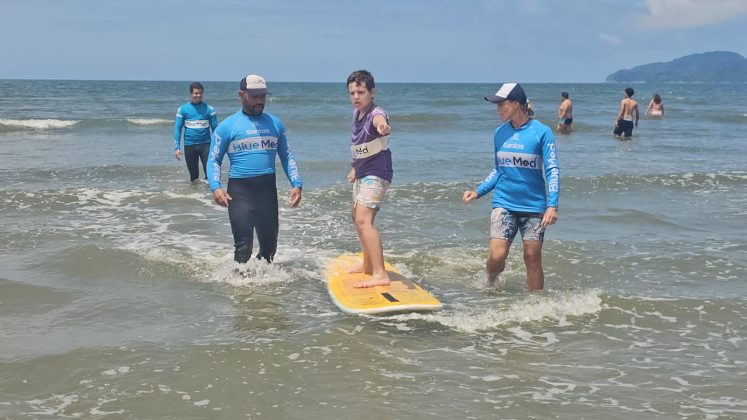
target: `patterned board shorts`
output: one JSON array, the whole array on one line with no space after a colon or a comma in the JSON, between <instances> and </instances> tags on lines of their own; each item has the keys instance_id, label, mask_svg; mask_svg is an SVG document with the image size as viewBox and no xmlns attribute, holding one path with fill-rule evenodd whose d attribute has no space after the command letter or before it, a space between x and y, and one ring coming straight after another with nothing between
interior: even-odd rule
<instances>
[{"instance_id":1,"label":"patterned board shorts","mask_svg":"<svg viewBox=\"0 0 747 420\"><path fill-rule=\"evenodd\" d=\"M384 199L387 191L390 185L390 182L375 176L366 176L355 180L353 187L353 200L354 204L359 203L368 208L379 209L381 203Z\"/></svg>"},{"instance_id":2,"label":"patterned board shorts","mask_svg":"<svg viewBox=\"0 0 747 420\"><path fill-rule=\"evenodd\" d=\"M536 240L543 241L545 231L545 227L541 225L543 214L519 213L511 213L505 209L501 208L494 208L491 213L490 238L505 239L511 243L519 230L524 241L529 241Z\"/></svg>"}]
</instances>

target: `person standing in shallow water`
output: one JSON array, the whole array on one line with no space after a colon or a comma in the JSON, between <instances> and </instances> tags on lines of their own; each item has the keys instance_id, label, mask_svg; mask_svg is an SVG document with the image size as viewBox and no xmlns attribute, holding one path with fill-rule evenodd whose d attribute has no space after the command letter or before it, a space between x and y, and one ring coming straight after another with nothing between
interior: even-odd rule
<instances>
[{"instance_id":1,"label":"person standing in shallow water","mask_svg":"<svg viewBox=\"0 0 747 420\"><path fill-rule=\"evenodd\" d=\"M217 115L213 107L203 102L204 87L201 83L195 82L189 85L191 100L178 108L176 114L174 131L175 147L175 156L177 160L181 160L182 154L181 147L182 129L184 133L184 156L190 177L190 182L196 181L199 177L199 162L202 161L203 173L207 179L207 171L206 167L211 139L210 131L215 129L218 124Z\"/></svg>"},{"instance_id":2,"label":"person standing in shallow water","mask_svg":"<svg viewBox=\"0 0 747 420\"><path fill-rule=\"evenodd\" d=\"M559 172L555 141L550 128L528 116L526 93L518 83L505 83L494 95L486 96L485 100L497 104L497 111L504 123L494 130L494 153L495 167L476 189L464 191L463 202L467 204L493 191L489 253L486 265L488 287L493 287L504 269L512 242L518 231L522 235L524 261L527 275L526 282L528 291L538 291L544 289L544 276L541 259L541 254L545 231L548 226L556 223L560 187ZM503 285L504 281L499 282L499 287Z\"/></svg>"},{"instance_id":3,"label":"person standing in shallow water","mask_svg":"<svg viewBox=\"0 0 747 420\"><path fill-rule=\"evenodd\" d=\"M256 75L248 75L240 81L239 98L243 108L222 121L215 131L208 162L208 178L214 201L221 206L228 208L229 218L234 239L234 261L245 264L251 256L253 245L253 235L256 230L259 247L257 258L272 262L276 252L279 228L278 201L275 172L275 161L278 156L291 186L288 204L292 209L300 204L303 185L295 158L289 147L283 123L275 116L264 112L266 97L269 93L264 77ZM230 163L228 185L225 191L221 184L221 163L227 153Z\"/></svg>"},{"instance_id":4,"label":"person standing in shallow water","mask_svg":"<svg viewBox=\"0 0 747 420\"><path fill-rule=\"evenodd\" d=\"M353 202L352 217L363 253L363 262L349 271L352 273L363 272L371 275L371 279L353 286L359 288L390 285L390 280L384 266L383 248L379 231L375 228L373 224L393 177L392 157L389 148L389 134L391 130L386 112L374 103L375 89L374 77L366 69L352 72L347 80L347 90L354 109L351 138L352 167L347 176L348 182L353 183Z\"/></svg>"},{"instance_id":5,"label":"person standing in shallow water","mask_svg":"<svg viewBox=\"0 0 747 420\"><path fill-rule=\"evenodd\" d=\"M571 125L573 121L573 115L572 110L573 106L568 93L564 91L565 92L561 92L561 102L558 111L558 123L556 128L560 133L569 134L571 131Z\"/></svg>"},{"instance_id":6,"label":"person standing in shallow water","mask_svg":"<svg viewBox=\"0 0 747 420\"><path fill-rule=\"evenodd\" d=\"M618 138L622 135L625 137L631 137L634 126L637 127L639 120L639 113L638 102L631 98L634 94L634 90L629 87L625 89L624 97L621 101L620 108L615 120L615 127L612 133Z\"/></svg>"}]
</instances>

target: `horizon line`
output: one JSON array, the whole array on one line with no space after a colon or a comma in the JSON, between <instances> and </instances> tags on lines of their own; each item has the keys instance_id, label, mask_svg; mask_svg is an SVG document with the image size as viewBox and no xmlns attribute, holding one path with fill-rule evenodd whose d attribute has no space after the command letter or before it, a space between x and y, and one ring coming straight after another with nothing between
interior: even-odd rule
<instances>
[{"instance_id":1,"label":"horizon line","mask_svg":"<svg viewBox=\"0 0 747 420\"><path fill-rule=\"evenodd\" d=\"M194 79L185 80L167 79L91 79L59 78L0 78L0 81L78 81L83 82L87 81L104 82L159 82L192 83ZM601 81L586 81L582 82L576 81L524 81L518 82L524 84L611 84L620 83L643 84L652 83L685 84L722 83L747 83L747 82L715 82L693 81L657 81L653 82L641 81L613 81L603 80ZM395 81L377 80L377 83L392 84L494 84L507 83L504 81L469 81L465 82L445 81L430 81L426 82L422 81L415 82L409 81ZM344 84L344 81L304 81L281 80L277 81L271 81L268 83L299 83L322 84ZM233 83L236 81L230 80L217 80L201 79L200 82L207 83Z\"/></svg>"}]
</instances>

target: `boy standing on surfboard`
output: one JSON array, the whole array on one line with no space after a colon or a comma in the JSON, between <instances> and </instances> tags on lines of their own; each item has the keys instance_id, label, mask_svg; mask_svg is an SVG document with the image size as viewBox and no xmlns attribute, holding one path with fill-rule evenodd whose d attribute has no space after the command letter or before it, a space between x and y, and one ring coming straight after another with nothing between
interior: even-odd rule
<instances>
[{"instance_id":1,"label":"boy standing on surfboard","mask_svg":"<svg viewBox=\"0 0 747 420\"><path fill-rule=\"evenodd\" d=\"M387 113L381 108L374 104L375 84L373 76L366 69L352 72L347 80L347 88L354 111L352 127L352 167L346 178L353 185L353 201L352 218L363 250L363 262L352 268L351 273L363 272L372 275L370 280L358 283L355 287L362 288L390 285L390 280L384 268L383 249L379 232L373 225L374 220L392 180L393 174L392 157L388 145L390 129Z\"/></svg>"}]
</instances>

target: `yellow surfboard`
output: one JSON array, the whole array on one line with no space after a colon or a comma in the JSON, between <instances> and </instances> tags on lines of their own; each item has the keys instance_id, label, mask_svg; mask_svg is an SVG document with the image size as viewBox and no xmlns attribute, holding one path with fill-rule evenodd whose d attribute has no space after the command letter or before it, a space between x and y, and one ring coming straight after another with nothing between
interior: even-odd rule
<instances>
[{"instance_id":1,"label":"yellow surfboard","mask_svg":"<svg viewBox=\"0 0 747 420\"><path fill-rule=\"evenodd\" d=\"M392 312L427 311L437 310L443 308L441 302L414 282L404 277L401 273L388 263L385 263L385 268L391 281L390 285L365 288L353 288L355 284L369 279L370 275L362 273L347 273L351 268L363 258L361 254L354 255L341 255L332 260L328 266L327 277L328 291L335 304L343 311L347 313L364 314L378 314Z\"/></svg>"}]
</instances>

